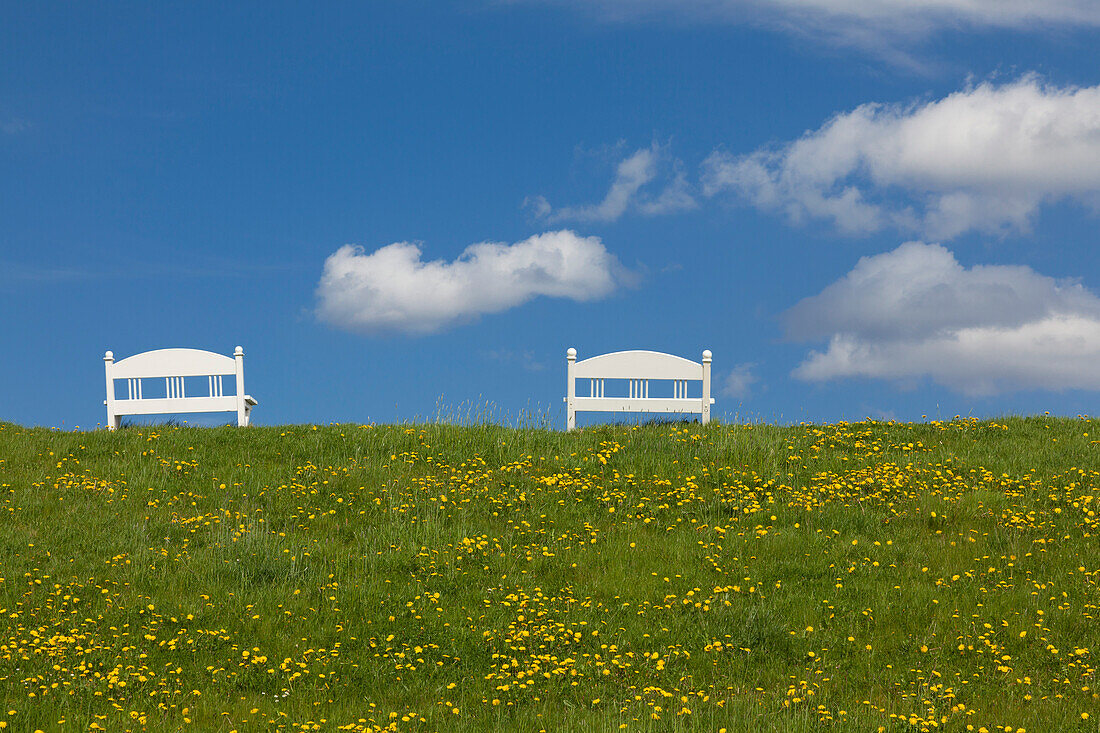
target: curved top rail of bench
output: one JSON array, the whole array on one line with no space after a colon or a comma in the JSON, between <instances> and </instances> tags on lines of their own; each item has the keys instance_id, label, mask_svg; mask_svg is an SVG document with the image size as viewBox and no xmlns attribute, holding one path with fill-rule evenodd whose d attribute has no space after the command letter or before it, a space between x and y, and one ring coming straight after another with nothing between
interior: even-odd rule
<instances>
[{"instance_id":1,"label":"curved top rail of bench","mask_svg":"<svg viewBox=\"0 0 1100 733\"><path fill-rule=\"evenodd\" d=\"M110 378L148 378L228 375L235 373L235 359L231 356L227 356L203 350L184 348L169 348L140 353L115 362L110 369ZM243 351L238 347L239 353L243 355Z\"/></svg>"},{"instance_id":2,"label":"curved top rail of bench","mask_svg":"<svg viewBox=\"0 0 1100 733\"><path fill-rule=\"evenodd\" d=\"M703 379L703 365L678 356L660 352L641 350L614 352L596 356L575 363L574 378L697 380Z\"/></svg>"}]
</instances>

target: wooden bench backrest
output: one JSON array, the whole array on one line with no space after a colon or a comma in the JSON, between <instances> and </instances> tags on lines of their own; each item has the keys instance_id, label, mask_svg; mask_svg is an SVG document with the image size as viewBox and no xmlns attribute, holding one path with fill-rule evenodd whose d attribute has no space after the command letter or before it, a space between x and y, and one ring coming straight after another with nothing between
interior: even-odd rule
<instances>
[{"instance_id":1,"label":"wooden bench backrest","mask_svg":"<svg viewBox=\"0 0 1100 733\"><path fill-rule=\"evenodd\" d=\"M712 356L709 350L703 352L701 364L681 357L661 352L634 350L608 353L577 362L575 349L571 348L567 351L567 431L575 428L575 415L577 411L606 411L684 413L699 413L704 424L709 422L711 399L711 366ZM603 384L605 379L625 379L630 384L628 397L606 397ZM667 380L673 382L673 398L649 398L649 380ZM576 379L590 379L590 395L586 397L576 395ZM688 398L688 382L702 381L702 397Z\"/></svg>"},{"instance_id":2,"label":"wooden bench backrest","mask_svg":"<svg viewBox=\"0 0 1100 733\"><path fill-rule=\"evenodd\" d=\"M132 378L186 377L227 375L235 374L236 363L233 357L202 350L185 348L169 348L140 353L113 363L109 368L113 379Z\"/></svg>"},{"instance_id":3,"label":"wooden bench backrest","mask_svg":"<svg viewBox=\"0 0 1100 733\"><path fill-rule=\"evenodd\" d=\"M107 396L106 400L109 428L118 427L119 417L124 414L153 414L199 412L237 412L239 425L247 424L247 410L243 376L243 349L238 345L232 357L204 350L185 348L169 348L140 353L115 362L111 350L104 355ZM165 398L147 398L143 396L142 379L165 379ZM185 377L207 377L207 395L187 396L185 386ZM128 399L115 399L115 380L127 379ZM224 395L223 376L234 376L236 395Z\"/></svg>"}]
</instances>

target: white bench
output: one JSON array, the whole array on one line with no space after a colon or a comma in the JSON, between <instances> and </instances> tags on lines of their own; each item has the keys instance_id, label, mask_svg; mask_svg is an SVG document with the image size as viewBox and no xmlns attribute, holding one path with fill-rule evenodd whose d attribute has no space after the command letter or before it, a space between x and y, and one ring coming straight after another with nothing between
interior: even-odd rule
<instances>
[{"instance_id":1,"label":"white bench","mask_svg":"<svg viewBox=\"0 0 1100 733\"><path fill-rule=\"evenodd\" d=\"M244 391L243 349L238 345L232 357L198 349L172 348L143 352L115 362L112 351L105 352L107 428L113 430L119 427L122 415L136 415L207 412L236 412L238 426L248 426L251 410L259 403ZM165 379L165 398L143 398L142 379ZM185 381L186 377L207 377L208 394L202 396L186 396ZM115 399L115 383L116 379L127 379L127 399ZM235 376L235 395L223 395L223 376Z\"/></svg>"},{"instance_id":2,"label":"white bench","mask_svg":"<svg viewBox=\"0 0 1100 733\"><path fill-rule=\"evenodd\" d=\"M637 350L608 353L577 362L575 348L569 348L567 352L567 430L574 430L577 411L676 413L700 414L702 424L709 423L710 409L715 400L711 396L711 351L702 351L702 362L698 363L676 356L659 352ZM605 397L605 379L629 379L629 393L627 397ZM649 380L672 380L672 397L649 397ZM576 379L590 379L589 397L577 397L576 392ZM688 398L688 382L702 380L701 398Z\"/></svg>"}]
</instances>

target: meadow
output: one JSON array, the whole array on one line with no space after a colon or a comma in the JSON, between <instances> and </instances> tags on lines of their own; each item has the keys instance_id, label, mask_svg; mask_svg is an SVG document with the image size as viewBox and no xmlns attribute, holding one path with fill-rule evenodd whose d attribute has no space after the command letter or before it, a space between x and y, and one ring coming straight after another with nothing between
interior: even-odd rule
<instances>
[{"instance_id":1,"label":"meadow","mask_svg":"<svg viewBox=\"0 0 1100 733\"><path fill-rule=\"evenodd\" d=\"M1100 425L1090 419L1026 418L781 426L677 423L589 428L573 433L483 425L342 425L233 428L131 427L115 432L64 432L0 423L0 730L581 731L1100 731L1096 660L1100 644Z\"/></svg>"}]
</instances>

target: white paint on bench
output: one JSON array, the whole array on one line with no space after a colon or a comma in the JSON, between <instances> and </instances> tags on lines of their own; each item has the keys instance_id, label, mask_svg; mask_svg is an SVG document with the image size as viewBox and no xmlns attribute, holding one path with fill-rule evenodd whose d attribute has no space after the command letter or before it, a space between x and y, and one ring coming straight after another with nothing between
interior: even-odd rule
<instances>
[{"instance_id":1,"label":"white paint on bench","mask_svg":"<svg viewBox=\"0 0 1100 733\"><path fill-rule=\"evenodd\" d=\"M115 362L111 350L105 353L107 427L111 430L119 428L122 415L212 412L236 412L239 426L248 426L251 410L259 403L244 391L243 349L238 345L232 357L198 349L176 348L163 349L140 353ZM165 398L143 398L142 379L165 379ZM207 377L209 390L206 396L186 396L185 377ZM236 381L236 394L227 396L223 393L222 377L232 375ZM115 395L115 379L127 379L127 399L117 399Z\"/></svg>"},{"instance_id":2,"label":"white paint on bench","mask_svg":"<svg viewBox=\"0 0 1100 733\"><path fill-rule=\"evenodd\" d=\"M709 350L703 351L701 364L667 353L639 350L608 353L577 362L575 348L567 350L567 430L575 429L576 411L678 413L700 414L702 424L709 423L710 409L715 400L711 396L711 369L712 355ZM605 379L626 379L629 384L627 397L605 397ZM672 380L673 398L649 397L649 380ZM589 397L579 397L576 393L576 379L590 379ZM702 394L700 398L688 398L688 381L702 381Z\"/></svg>"}]
</instances>

